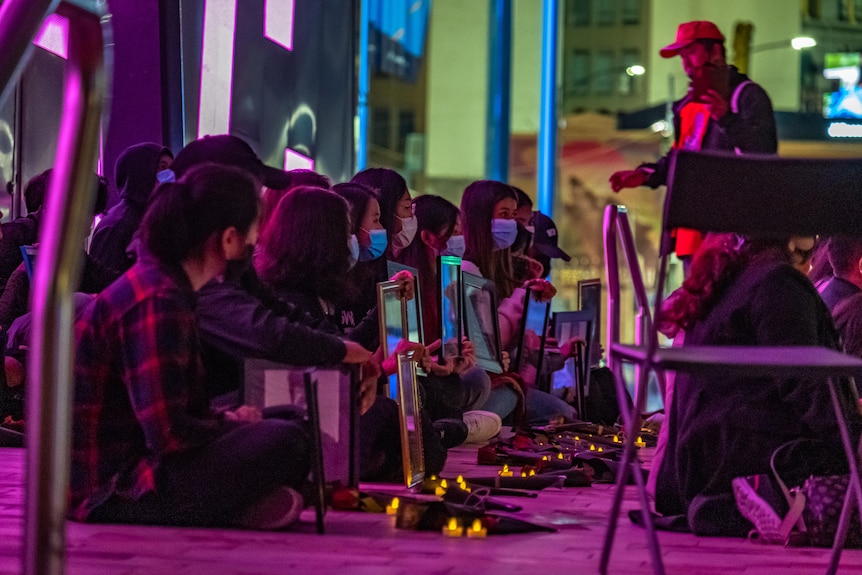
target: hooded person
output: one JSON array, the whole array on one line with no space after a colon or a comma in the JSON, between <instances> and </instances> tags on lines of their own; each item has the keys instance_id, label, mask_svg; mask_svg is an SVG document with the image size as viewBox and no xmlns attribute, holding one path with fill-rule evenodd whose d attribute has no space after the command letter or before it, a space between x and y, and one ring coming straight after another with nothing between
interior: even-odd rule
<instances>
[{"instance_id":1,"label":"hooded person","mask_svg":"<svg viewBox=\"0 0 862 575\"><path fill-rule=\"evenodd\" d=\"M141 143L125 149L118 158L115 167L115 182L121 199L103 217L95 231L90 246L90 255L106 268L116 270L118 276L131 267L135 259L127 253L127 249L142 220L151 194L158 183L157 175L169 167L173 158L172 152L167 148L155 143Z\"/></svg>"}]
</instances>

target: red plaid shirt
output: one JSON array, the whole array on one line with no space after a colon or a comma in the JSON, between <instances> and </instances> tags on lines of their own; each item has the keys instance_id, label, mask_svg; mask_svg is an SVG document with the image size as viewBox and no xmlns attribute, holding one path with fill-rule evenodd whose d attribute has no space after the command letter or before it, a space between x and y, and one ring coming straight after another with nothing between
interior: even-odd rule
<instances>
[{"instance_id":1,"label":"red plaid shirt","mask_svg":"<svg viewBox=\"0 0 862 575\"><path fill-rule=\"evenodd\" d=\"M85 521L90 512L114 494L136 500L157 488L156 472L163 457L213 440L221 423L210 410L203 391L203 370L194 312L195 295L184 275L172 273L152 261L143 261L136 264L114 283L101 293L76 324L77 346L74 373L73 441L70 502L70 518Z\"/></svg>"}]
</instances>

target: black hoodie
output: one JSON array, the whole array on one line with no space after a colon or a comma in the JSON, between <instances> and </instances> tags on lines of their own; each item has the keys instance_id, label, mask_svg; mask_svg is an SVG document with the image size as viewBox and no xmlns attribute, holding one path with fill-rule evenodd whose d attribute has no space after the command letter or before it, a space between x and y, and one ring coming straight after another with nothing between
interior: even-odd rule
<instances>
[{"instance_id":1,"label":"black hoodie","mask_svg":"<svg viewBox=\"0 0 862 575\"><path fill-rule=\"evenodd\" d=\"M133 261L126 253L126 249L142 220L150 196L156 185L156 174L160 157L164 155L173 156L169 149L153 143L142 143L127 148L119 157L115 166L115 181L121 200L107 212L100 222L93 236L89 254L105 267L121 273L131 267Z\"/></svg>"}]
</instances>

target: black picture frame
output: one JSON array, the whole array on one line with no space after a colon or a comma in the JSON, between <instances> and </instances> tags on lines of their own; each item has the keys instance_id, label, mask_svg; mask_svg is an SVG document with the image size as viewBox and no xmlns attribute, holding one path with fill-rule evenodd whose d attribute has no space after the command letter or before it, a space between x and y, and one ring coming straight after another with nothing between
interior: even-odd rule
<instances>
[{"instance_id":1,"label":"black picture frame","mask_svg":"<svg viewBox=\"0 0 862 575\"><path fill-rule=\"evenodd\" d=\"M439 256L437 261L438 283L438 310L441 323L441 345L438 357L441 364L445 363L448 358L455 359L463 354L462 340L463 336L463 315L461 277L461 258L454 256Z\"/></svg>"},{"instance_id":2,"label":"black picture frame","mask_svg":"<svg viewBox=\"0 0 862 575\"><path fill-rule=\"evenodd\" d=\"M573 337L579 336L586 342L583 350L576 350L575 357L567 359L564 369L557 373L562 372L572 384L575 393L574 398L575 406L581 419L586 419L586 398L589 394L590 364L588 360L591 356L593 344L595 340L596 323L594 310L555 312L552 321L552 330L557 343L561 345ZM552 377L550 392L556 387L555 383L556 377Z\"/></svg>"},{"instance_id":3,"label":"black picture frame","mask_svg":"<svg viewBox=\"0 0 862 575\"><path fill-rule=\"evenodd\" d=\"M503 373L499 323L495 288L493 283L482 277L462 271L461 276L461 285L464 331L466 336L474 346L477 365L492 373Z\"/></svg>"},{"instance_id":4,"label":"black picture frame","mask_svg":"<svg viewBox=\"0 0 862 575\"><path fill-rule=\"evenodd\" d=\"M320 434L320 462L324 471L325 484L333 486L359 487L359 436L357 432L359 421L359 383L358 370L348 366L328 368L310 368L298 367L262 359L248 358L244 360L244 403L262 410L282 409L289 406L301 413L305 412L310 421L317 421L317 430ZM313 396L309 394L309 381L313 381L316 392Z\"/></svg>"},{"instance_id":5,"label":"black picture frame","mask_svg":"<svg viewBox=\"0 0 862 575\"><path fill-rule=\"evenodd\" d=\"M511 371L519 373L525 359L528 341L534 341L538 338L539 344L537 349L538 353L535 366L537 383L541 372L546 342L551 305L550 301L541 302L537 297L537 292L527 288L523 306L524 311L520 322L517 351ZM529 337L531 333L533 337Z\"/></svg>"},{"instance_id":6,"label":"black picture frame","mask_svg":"<svg viewBox=\"0 0 862 575\"><path fill-rule=\"evenodd\" d=\"M594 311L594 317L593 336L592 341L589 342L591 347L588 357L590 367L595 367L600 365L602 356L600 343L602 334L601 325L602 292L600 279L596 278L579 281L577 285L578 289L578 301L579 309L584 311L589 310Z\"/></svg>"}]
</instances>

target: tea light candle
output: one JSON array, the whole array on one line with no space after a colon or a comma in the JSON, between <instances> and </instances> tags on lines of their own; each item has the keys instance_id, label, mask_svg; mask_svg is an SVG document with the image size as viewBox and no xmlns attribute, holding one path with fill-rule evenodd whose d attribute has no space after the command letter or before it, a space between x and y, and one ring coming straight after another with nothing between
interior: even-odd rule
<instances>
[{"instance_id":1,"label":"tea light candle","mask_svg":"<svg viewBox=\"0 0 862 575\"><path fill-rule=\"evenodd\" d=\"M459 522L456 517L451 517L448 522L447 525L442 528L442 532L444 536L449 537L460 537L463 535L464 529Z\"/></svg>"},{"instance_id":2,"label":"tea light candle","mask_svg":"<svg viewBox=\"0 0 862 575\"><path fill-rule=\"evenodd\" d=\"M594 444L590 444L589 450L591 451L595 451L596 450L596 446Z\"/></svg>"},{"instance_id":3,"label":"tea light candle","mask_svg":"<svg viewBox=\"0 0 862 575\"><path fill-rule=\"evenodd\" d=\"M435 496L442 496L446 494L448 488L448 484L445 478L440 481L439 486L435 488Z\"/></svg>"},{"instance_id":4,"label":"tea light candle","mask_svg":"<svg viewBox=\"0 0 862 575\"><path fill-rule=\"evenodd\" d=\"M399 497L394 497L390 503L390 504L386 506L386 515L397 515L398 510L400 503Z\"/></svg>"},{"instance_id":5,"label":"tea light candle","mask_svg":"<svg viewBox=\"0 0 862 575\"><path fill-rule=\"evenodd\" d=\"M562 452L558 453L558 459L562 460L563 458L564 460L564 456Z\"/></svg>"},{"instance_id":6,"label":"tea light candle","mask_svg":"<svg viewBox=\"0 0 862 575\"><path fill-rule=\"evenodd\" d=\"M636 439L635 445L638 447L646 447L646 443L643 440L641 436L638 436L637 441Z\"/></svg>"},{"instance_id":7,"label":"tea light candle","mask_svg":"<svg viewBox=\"0 0 862 575\"><path fill-rule=\"evenodd\" d=\"M513 477L513 472L509 470L509 466L505 463L502 469L498 474L502 477Z\"/></svg>"},{"instance_id":8,"label":"tea light candle","mask_svg":"<svg viewBox=\"0 0 862 575\"><path fill-rule=\"evenodd\" d=\"M468 538L487 538L487 529L482 523L480 519L475 519L470 527L467 531Z\"/></svg>"},{"instance_id":9,"label":"tea light candle","mask_svg":"<svg viewBox=\"0 0 862 575\"><path fill-rule=\"evenodd\" d=\"M618 435L614 435L613 438L613 442L616 443L621 443L621 441Z\"/></svg>"}]
</instances>

